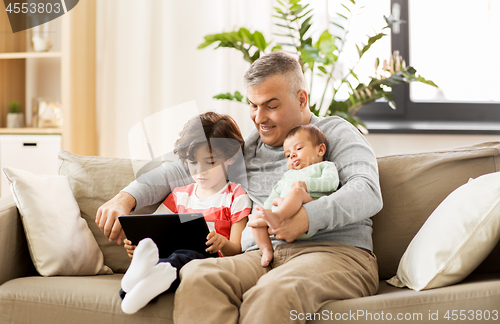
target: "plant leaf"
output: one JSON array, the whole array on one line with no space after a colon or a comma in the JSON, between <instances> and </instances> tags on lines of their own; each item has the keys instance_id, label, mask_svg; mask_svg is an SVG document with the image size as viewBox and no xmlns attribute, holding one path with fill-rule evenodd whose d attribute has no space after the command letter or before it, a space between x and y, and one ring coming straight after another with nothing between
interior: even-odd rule
<instances>
[{"instance_id":1,"label":"plant leaf","mask_svg":"<svg viewBox=\"0 0 500 324\"><path fill-rule=\"evenodd\" d=\"M243 42L243 37L236 31L231 32L227 33L227 36L232 40L230 41L239 42Z\"/></svg>"},{"instance_id":2,"label":"plant leaf","mask_svg":"<svg viewBox=\"0 0 500 324\"><path fill-rule=\"evenodd\" d=\"M320 53L324 56L325 60L325 65L329 65L336 61L338 57L334 55L334 51L337 50L337 46L335 44L335 38L330 34L328 30L325 30L321 35L318 40L314 46L315 48L319 49Z\"/></svg>"},{"instance_id":3,"label":"plant leaf","mask_svg":"<svg viewBox=\"0 0 500 324\"><path fill-rule=\"evenodd\" d=\"M346 20L347 20L349 19L345 16L339 13L336 13L337 15Z\"/></svg>"},{"instance_id":4,"label":"plant leaf","mask_svg":"<svg viewBox=\"0 0 500 324\"><path fill-rule=\"evenodd\" d=\"M243 98L243 95L238 91L236 91L234 95L234 99L240 102L242 102Z\"/></svg>"},{"instance_id":5,"label":"plant leaf","mask_svg":"<svg viewBox=\"0 0 500 324\"><path fill-rule=\"evenodd\" d=\"M301 5L297 4L298 5L295 5L291 7L290 6L290 10L291 14L296 16L300 14L304 9L305 8Z\"/></svg>"},{"instance_id":6,"label":"plant leaf","mask_svg":"<svg viewBox=\"0 0 500 324\"><path fill-rule=\"evenodd\" d=\"M336 62L340 53L339 49L347 40L347 29L348 21L354 13L353 5L359 8L355 0L343 1L341 12L337 14L339 18L336 22L331 22L337 29L333 29L335 34L342 34L342 36L334 36L326 29L318 38L309 31L313 30L313 11L308 4L302 5L300 0L277 0L272 16L280 20L276 24L280 29L280 34L274 34L281 37L287 37L288 43L274 43L270 51L283 50L294 55L299 54L299 62L304 73L310 73L311 78L316 75L326 81L326 88L332 85L331 81ZM347 67L349 71L348 75L342 79L339 87L345 87L349 92L349 98L340 102L332 98L326 112L317 103L309 102L309 110L316 115L335 115L346 119L361 131L366 133L366 127L356 114L363 106L371 102L382 98L387 101L390 107L395 109L395 96L391 90L397 85L412 82L419 82L437 87L434 82L416 74L416 70L412 66L407 66L398 53L394 53L388 63L377 58L375 62L375 76L369 78L370 82L360 83L361 78L354 71L354 64ZM251 32L246 28L240 28L235 31L206 35L203 42L198 46L199 50L215 43L215 48L232 48L241 52L245 61L252 63L264 54L266 50L271 44L267 42L263 34L259 31ZM355 45L360 59L378 41L386 35L381 32L373 36L367 38L367 43ZM230 100L249 103L239 91L232 93L223 93L213 97L222 100ZM390 18L384 17L387 26L382 31L394 23ZM334 88L336 94L339 88Z\"/></svg>"},{"instance_id":7,"label":"plant leaf","mask_svg":"<svg viewBox=\"0 0 500 324\"><path fill-rule=\"evenodd\" d=\"M299 34L301 38L302 38L312 25L311 23L310 25L310 21L312 18L312 16L309 17L303 21L299 30Z\"/></svg>"},{"instance_id":8,"label":"plant leaf","mask_svg":"<svg viewBox=\"0 0 500 324\"><path fill-rule=\"evenodd\" d=\"M380 33L376 35L369 38L367 46L366 44L360 52L358 47L358 51L359 57L360 57L369 50L371 46L383 37L387 35L383 33Z\"/></svg>"},{"instance_id":9,"label":"plant leaf","mask_svg":"<svg viewBox=\"0 0 500 324\"><path fill-rule=\"evenodd\" d=\"M268 44L266 42L264 37L262 33L258 31L255 31L254 33L254 37L255 45L259 50L264 51Z\"/></svg>"},{"instance_id":10,"label":"plant leaf","mask_svg":"<svg viewBox=\"0 0 500 324\"><path fill-rule=\"evenodd\" d=\"M258 51L255 51L254 55L251 56L251 62L249 63L252 63L256 61L260 56L260 51L256 50Z\"/></svg>"},{"instance_id":11,"label":"plant leaf","mask_svg":"<svg viewBox=\"0 0 500 324\"><path fill-rule=\"evenodd\" d=\"M362 49L360 49L360 48L356 43L356 47L358 54L359 58L360 57L364 54L362 54Z\"/></svg>"},{"instance_id":12,"label":"plant leaf","mask_svg":"<svg viewBox=\"0 0 500 324\"><path fill-rule=\"evenodd\" d=\"M239 31L240 36L248 43L251 44L254 40L254 36L248 29L244 28L240 28Z\"/></svg>"},{"instance_id":13,"label":"plant leaf","mask_svg":"<svg viewBox=\"0 0 500 324\"><path fill-rule=\"evenodd\" d=\"M318 69L325 74L327 74L328 73L325 67L323 66L318 66Z\"/></svg>"},{"instance_id":14,"label":"plant leaf","mask_svg":"<svg viewBox=\"0 0 500 324\"><path fill-rule=\"evenodd\" d=\"M277 51L279 51L283 49L281 45L279 44L275 45L271 50L272 52Z\"/></svg>"},{"instance_id":15,"label":"plant leaf","mask_svg":"<svg viewBox=\"0 0 500 324\"><path fill-rule=\"evenodd\" d=\"M280 27L289 29L294 30L295 30L294 28L286 25L276 23L275 25Z\"/></svg>"},{"instance_id":16,"label":"plant leaf","mask_svg":"<svg viewBox=\"0 0 500 324\"><path fill-rule=\"evenodd\" d=\"M420 76L417 76L417 81L422 83L430 85L434 87L438 88L438 87L434 82L430 80L426 80L426 79Z\"/></svg>"},{"instance_id":17,"label":"plant leaf","mask_svg":"<svg viewBox=\"0 0 500 324\"><path fill-rule=\"evenodd\" d=\"M350 14L351 12L351 11L346 5L342 4L340 5L345 8Z\"/></svg>"},{"instance_id":18,"label":"plant leaf","mask_svg":"<svg viewBox=\"0 0 500 324\"><path fill-rule=\"evenodd\" d=\"M304 18L306 16L314 10L312 9L309 10L305 13L292 19L293 20L289 20L292 22L296 20ZM309 5L307 5L303 8L305 8Z\"/></svg>"},{"instance_id":19,"label":"plant leaf","mask_svg":"<svg viewBox=\"0 0 500 324\"><path fill-rule=\"evenodd\" d=\"M272 17L284 20L286 20L286 14L284 14L280 16L276 15L272 15Z\"/></svg>"},{"instance_id":20,"label":"plant leaf","mask_svg":"<svg viewBox=\"0 0 500 324\"><path fill-rule=\"evenodd\" d=\"M297 46L293 44L289 43L278 43L278 45L283 46L287 46L297 48Z\"/></svg>"},{"instance_id":21,"label":"plant leaf","mask_svg":"<svg viewBox=\"0 0 500 324\"><path fill-rule=\"evenodd\" d=\"M220 94L213 96L214 99L223 100L230 100L230 101L234 100L239 102L243 102L244 97L243 96L239 91L235 91L234 95L233 96L230 92L226 93Z\"/></svg>"},{"instance_id":22,"label":"plant leaf","mask_svg":"<svg viewBox=\"0 0 500 324\"><path fill-rule=\"evenodd\" d=\"M332 24L339 28L343 30L346 30L344 29L346 28L341 25L337 23L333 22L331 22Z\"/></svg>"},{"instance_id":23,"label":"plant leaf","mask_svg":"<svg viewBox=\"0 0 500 324\"><path fill-rule=\"evenodd\" d=\"M309 106L310 111L314 114L314 115L319 116L319 114L320 110L318 109L316 109L316 104L317 106L316 102L315 104Z\"/></svg>"},{"instance_id":24,"label":"plant leaf","mask_svg":"<svg viewBox=\"0 0 500 324\"><path fill-rule=\"evenodd\" d=\"M323 59L321 58L319 54L319 50L311 46L306 44L302 49L300 53L300 57L302 58L304 62L310 65L315 63L316 62L323 63Z\"/></svg>"}]
</instances>

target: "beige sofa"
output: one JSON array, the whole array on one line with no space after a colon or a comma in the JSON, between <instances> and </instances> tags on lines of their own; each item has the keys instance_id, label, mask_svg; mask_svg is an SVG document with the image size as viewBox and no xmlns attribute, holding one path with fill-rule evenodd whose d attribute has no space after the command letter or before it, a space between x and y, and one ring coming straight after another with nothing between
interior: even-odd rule
<instances>
[{"instance_id":1,"label":"beige sofa","mask_svg":"<svg viewBox=\"0 0 500 324\"><path fill-rule=\"evenodd\" d=\"M500 243L485 261L464 281L450 286L418 292L405 288L394 288L384 281L395 275L399 261L409 243L430 214L446 196L469 179L488 173L500 171L500 143L483 143L475 146L428 153L389 156L378 158L384 206L381 212L373 217L374 224L373 229L374 251L378 258L381 281L379 291L375 296L346 300L328 302L309 323L320 323L338 320L360 323L385 322L389 319L423 323L449 322L444 317L446 313L459 315L461 310L467 312L468 322L494 322L493 311L500 312ZM30 257L20 217L12 197L0 198L0 323L172 323L173 294L165 294L134 315L127 315L121 312L118 293L121 278L130 261L123 248L107 241L93 221L97 208L133 179L133 168L130 161L97 157L82 157L61 151L60 157L62 161L60 172L69 176L73 192L81 211L104 255L104 261L116 274L81 277L42 277L37 274ZM308 314L291 313L291 317L300 318ZM481 313L481 317L475 313L471 320L470 311Z\"/></svg>"}]
</instances>

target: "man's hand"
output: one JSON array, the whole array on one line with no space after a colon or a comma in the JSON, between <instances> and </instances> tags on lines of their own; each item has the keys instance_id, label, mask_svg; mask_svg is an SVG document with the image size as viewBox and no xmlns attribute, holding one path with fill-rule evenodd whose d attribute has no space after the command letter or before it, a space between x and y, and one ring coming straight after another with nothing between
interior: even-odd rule
<instances>
[{"instance_id":1,"label":"man's hand","mask_svg":"<svg viewBox=\"0 0 500 324\"><path fill-rule=\"evenodd\" d=\"M293 216L287 219L281 223L278 227L274 228L269 227L269 235L275 235L276 240L284 240L289 243L292 242L304 234L309 230L309 219L306 211L304 207L301 207L297 213ZM259 216L263 218L256 218L249 222L247 226L254 227L264 227L268 226L266 219L266 214Z\"/></svg>"},{"instance_id":2,"label":"man's hand","mask_svg":"<svg viewBox=\"0 0 500 324\"><path fill-rule=\"evenodd\" d=\"M207 236L207 240L206 245L210 246L206 249L206 251L211 253L215 253L221 250L228 241L228 239L221 235L217 233L213 230Z\"/></svg>"},{"instance_id":3,"label":"man's hand","mask_svg":"<svg viewBox=\"0 0 500 324\"><path fill-rule=\"evenodd\" d=\"M130 240L126 239L123 240L124 244L124 247L127 251L128 256L131 258L133 257L133 254L136 247L136 245L132 245L132 242Z\"/></svg>"},{"instance_id":4,"label":"man's hand","mask_svg":"<svg viewBox=\"0 0 500 324\"><path fill-rule=\"evenodd\" d=\"M136 203L135 198L131 195L125 192L120 192L113 198L104 204L98 209L95 222L110 242L116 241L119 246L124 236L124 234L120 223L118 220L118 216L129 215L132 209L135 207Z\"/></svg>"}]
</instances>

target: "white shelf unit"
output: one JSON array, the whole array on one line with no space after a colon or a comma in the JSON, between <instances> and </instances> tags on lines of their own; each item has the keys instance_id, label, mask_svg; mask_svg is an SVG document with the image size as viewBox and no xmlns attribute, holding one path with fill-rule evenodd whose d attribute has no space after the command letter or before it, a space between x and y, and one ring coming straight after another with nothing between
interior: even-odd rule
<instances>
[{"instance_id":1,"label":"white shelf unit","mask_svg":"<svg viewBox=\"0 0 500 324\"><path fill-rule=\"evenodd\" d=\"M61 149L61 142L62 136L59 134L29 135L23 134L0 134L0 168L8 167L25 170L35 174L54 175L58 175L58 155ZM2 173L0 184L0 197L6 196L10 194L9 184L4 175Z\"/></svg>"},{"instance_id":2,"label":"white shelf unit","mask_svg":"<svg viewBox=\"0 0 500 324\"><path fill-rule=\"evenodd\" d=\"M45 58L62 57L62 52L15 52L11 53L0 53L0 59L14 59L33 58Z\"/></svg>"},{"instance_id":3,"label":"white shelf unit","mask_svg":"<svg viewBox=\"0 0 500 324\"><path fill-rule=\"evenodd\" d=\"M56 101L61 103L63 119L62 133L63 149L82 155L97 155L97 137L95 115L96 96L95 81L95 69L96 65L95 48L95 1L80 1L77 9L70 12L41 26L49 24L49 28L41 28L43 35L48 34L53 47L47 52L34 52L30 41L33 35L31 29L16 34L7 32L0 39L0 127L5 127L8 104L13 100L19 100L22 104L26 113L27 121L26 126L31 127L33 107L37 98L42 98L47 101ZM10 26L7 16L0 15L0 30L10 31ZM81 134L86 134L84 139Z\"/></svg>"},{"instance_id":4,"label":"white shelf unit","mask_svg":"<svg viewBox=\"0 0 500 324\"><path fill-rule=\"evenodd\" d=\"M48 101L56 101L61 103L63 109L67 109L67 103L69 87L69 77L67 60L69 48L68 26L69 20L68 15L64 15L41 26L26 31L24 51L7 52L11 48L15 48L10 42L6 52L0 52L0 60L22 60L25 72L24 79L17 79L10 89L24 89L21 91L4 93L3 96L11 100L20 100L24 99L25 123L27 127L10 129L0 128L0 168L9 167L25 170L37 174L57 175L58 171L58 154L62 147L62 130L55 128L31 128L32 118L33 108L38 97ZM34 52L31 43L32 36L39 31L50 40L52 47L46 52ZM10 195L10 190L5 176L0 172L0 196Z\"/></svg>"},{"instance_id":5,"label":"white shelf unit","mask_svg":"<svg viewBox=\"0 0 500 324\"><path fill-rule=\"evenodd\" d=\"M66 74L63 74L65 70L65 57L67 50L62 44L67 43L64 39L63 26L67 28L67 18L65 15L42 25L31 29L26 32L26 52L12 52L0 53L0 60L10 60L23 59L25 62L25 123L27 127L36 126L32 124L32 119L33 109L39 97L49 101L57 101L64 107L67 96L63 95L65 85L63 81ZM50 40L52 47L46 52L34 52L31 43L31 38L36 33L41 34ZM11 99L16 101L16 98Z\"/></svg>"}]
</instances>

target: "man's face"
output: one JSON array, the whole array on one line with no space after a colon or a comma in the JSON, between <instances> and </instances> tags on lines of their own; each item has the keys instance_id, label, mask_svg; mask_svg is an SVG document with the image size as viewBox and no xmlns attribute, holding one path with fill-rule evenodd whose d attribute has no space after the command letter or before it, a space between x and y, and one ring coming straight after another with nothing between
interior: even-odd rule
<instances>
[{"instance_id":1,"label":"man's face","mask_svg":"<svg viewBox=\"0 0 500 324\"><path fill-rule=\"evenodd\" d=\"M247 90L247 98L250 103L250 116L259 132L262 142L270 146L281 146L287 133L296 126L309 123L310 117L310 113L307 107L307 94L304 90L300 90L296 95L292 96L287 83L284 77L280 75L275 75L270 77L261 84L255 87L249 87Z\"/></svg>"}]
</instances>

